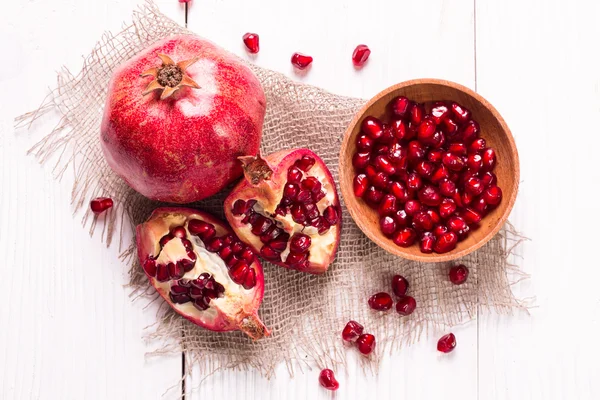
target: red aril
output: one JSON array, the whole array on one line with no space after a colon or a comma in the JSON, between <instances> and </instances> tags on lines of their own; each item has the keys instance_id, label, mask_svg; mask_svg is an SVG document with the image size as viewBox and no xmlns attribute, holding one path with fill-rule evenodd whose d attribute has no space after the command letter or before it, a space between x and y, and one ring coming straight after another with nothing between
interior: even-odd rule
<instances>
[{"instance_id":1,"label":"red aril","mask_svg":"<svg viewBox=\"0 0 600 400\"><path fill-rule=\"evenodd\" d=\"M408 199L408 192L406 187L402 182L394 181L390 183L388 189L391 194L397 198L400 203L405 203Z\"/></svg>"},{"instance_id":2,"label":"red aril","mask_svg":"<svg viewBox=\"0 0 600 400\"><path fill-rule=\"evenodd\" d=\"M365 201L373 208L378 207L383 197L384 193L378 189L373 186L370 186L367 190L366 194L364 196Z\"/></svg>"},{"instance_id":3,"label":"red aril","mask_svg":"<svg viewBox=\"0 0 600 400\"><path fill-rule=\"evenodd\" d=\"M467 167L474 172L477 172L482 169L483 165L483 161L482 156L476 153L473 153L468 156L467 161Z\"/></svg>"},{"instance_id":4,"label":"red aril","mask_svg":"<svg viewBox=\"0 0 600 400\"><path fill-rule=\"evenodd\" d=\"M373 309L379 311L386 311L390 309L393 305L393 301L391 297L388 293L384 292L380 292L370 297L368 301L369 306Z\"/></svg>"},{"instance_id":5,"label":"red aril","mask_svg":"<svg viewBox=\"0 0 600 400\"><path fill-rule=\"evenodd\" d=\"M427 254L432 253L435 242L435 237L432 232L423 232L421 236L420 242L419 244L421 252Z\"/></svg>"},{"instance_id":6,"label":"red aril","mask_svg":"<svg viewBox=\"0 0 600 400\"><path fill-rule=\"evenodd\" d=\"M489 171L487 171L482 175L481 180L484 187L488 187L491 186L496 185L497 181L497 178L495 174Z\"/></svg>"},{"instance_id":7,"label":"red aril","mask_svg":"<svg viewBox=\"0 0 600 400\"><path fill-rule=\"evenodd\" d=\"M456 285L460 285L466 281L468 277L469 271L466 266L461 264L461 265L454 266L450 268L449 273L449 278L452 283Z\"/></svg>"},{"instance_id":8,"label":"red aril","mask_svg":"<svg viewBox=\"0 0 600 400\"><path fill-rule=\"evenodd\" d=\"M247 33L243 35L243 41L245 45L249 52L255 54L259 52L259 35L254 33Z\"/></svg>"},{"instance_id":9,"label":"red aril","mask_svg":"<svg viewBox=\"0 0 600 400\"><path fill-rule=\"evenodd\" d=\"M439 163L443 160L442 159L444 153L442 149L431 149L427 154L427 160L431 162L432 163Z\"/></svg>"},{"instance_id":10,"label":"red aril","mask_svg":"<svg viewBox=\"0 0 600 400\"><path fill-rule=\"evenodd\" d=\"M320 374L319 377L319 382L321 386L328 390L335 391L339 388L339 384L334 375L334 372L330 369L323 369Z\"/></svg>"},{"instance_id":11,"label":"red aril","mask_svg":"<svg viewBox=\"0 0 600 400\"><path fill-rule=\"evenodd\" d=\"M445 118L449 115L449 109L447 105L443 102L435 102L432 106L431 111L430 113L436 124L436 125L440 125Z\"/></svg>"},{"instance_id":12,"label":"red aril","mask_svg":"<svg viewBox=\"0 0 600 400\"><path fill-rule=\"evenodd\" d=\"M502 197L502 193L501 189L497 186L489 186L483 193L483 198L485 202L489 205L494 206L498 205L501 201Z\"/></svg>"},{"instance_id":13,"label":"red aril","mask_svg":"<svg viewBox=\"0 0 600 400\"><path fill-rule=\"evenodd\" d=\"M487 171L491 171L494 169L496 162L496 156L495 152L492 148L488 148L483 151L483 168Z\"/></svg>"},{"instance_id":14,"label":"red aril","mask_svg":"<svg viewBox=\"0 0 600 400\"><path fill-rule=\"evenodd\" d=\"M100 197L93 199L90 203L90 207L93 213L95 214L99 214L105 211L113 206L113 201L111 198L105 197Z\"/></svg>"},{"instance_id":15,"label":"red aril","mask_svg":"<svg viewBox=\"0 0 600 400\"><path fill-rule=\"evenodd\" d=\"M365 64L369 57L371 53L371 52L368 46L363 44L361 44L357 46L353 52L352 57L353 64L357 67L361 67Z\"/></svg>"},{"instance_id":16,"label":"red aril","mask_svg":"<svg viewBox=\"0 0 600 400\"><path fill-rule=\"evenodd\" d=\"M400 228L406 227L410 224L411 218L406 212L405 210L398 210L393 216L393 217L397 224Z\"/></svg>"},{"instance_id":17,"label":"red aril","mask_svg":"<svg viewBox=\"0 0 600 400\"><path fill-rule=\"evenodd\" d=\"M411 103L409 99L403 96L401 96L393 99L390 103L390 107L392 112L396 117L401 118L405 118L409 116L411 105Z\"/></svg>"},{"instance_id":18,"label":"red aril","mask_svg":"<svg viewBox=\"0 0 600 400\"><path fill-rule=\"evenodd\" d=\"M356 343L358 349L360 353L364 355L368 355L375 349L376 343L374 335L366 333L361 335L357 338Z\"/></svg>"},{"instance_id":19,"label":"red aril","mask_svg":"<svg viewBox=\"0 0 600 400\"><path fill-rule=\"evenodd\" d=\"M364 327L356 321L350 320L343 329L342 333L342 337L344 341L353 342L363 333Z\"/></svg>"},{"instance_id":20,"label":"red aril","mask_svg":"<svg viewBox=\"0 0 600 400\"><path fill-rule=\"evenodd\" d=\"M455 349L456 345L456 339L454 334L450 332L450 334L445 335L439 339L437 346L437 350L443 353L449 353Z\"/></svg>"},{"instance_id":21,"label":"red aril","mask_svg":"<svg viewBox=\"0 0 600 400\"><path fill-rule=\"evenodd\" d=\"M485 139L481 138L478 138L469 144L469 153L475 153L479 154L480 153L486 148L486 143Z\"/></svg>"},{"instance_id":22,"label":"red aril","mask_svg":"<svg viewBox=\"0 0 600 400\"><path fill-rule=\"evenodd\" d=\"M434 228L433 233L436 238L436 239L440 237L449 231L447 226L445 225L439 224L441 225L436 225Z\"/></svg>"},{"instance_id":23,"label":"red aril","mask_svg":"<svg viewBox=\"0 0 600 400\"><path fill-rule=\"evenodd\" d=\"M474 141L477 137L479 133L480 130L479 125L476 121L470 120L463 126L461 136L462 134L462 139L465 143L469 144Z\"/></svg>"},{"instance_id":24,"label":"red aril","mask_svg":"<svg viewBox=\"0 0 600 400\"><path fill-rule=\"evenodd\" d=\"M431 177L434 172L435 166L434 164L428 161L422 160L424 161L419 162L415 168L416 172L423 178L427 178Z\"/></svg>"},{"instance_id":25,"label":"red aril","mask_svg":"<svg viewBox=\"0 0 600 400\"><path fill-rule=\"evenodd\" d=\"M385 194L382 199L378 207L378 211L380 216L391 215L395 213L398 209L398 202L395 196L391 194Z\"/></svg>"},{"instance_id":26,"label":"red aril","mask_svg":"<svg viewBox=\"0 0 600 400\"><path fill-rule=\"evenodd\" d=\"M362 152L364 153L357 153L353 156L352 163L355 169L360 170L358 171L365 169L369 164L371 157L371 153L367 152Z\"/></svg>"},{"instance_id":27,"label":"red aril","mask_svg":"<svg viewBox=\"0 0 600 400\"><path fill-rule=\"evenodd\" d=\"M479 195L483 192L484 188L484 187L479 178L472 176L465 181L465 190L467 191L474 196L478 196Z\"/></svg>"},{"instance_id":28,"label":"red aril","mask_svg":"<svg viewBox=\"0 0 600 400\"><path fill-rule=\"evenodd\" d=\"M367 116L362 122L361 127L362 132L370 137L375 140L380 139L383 134L383 125L380 120L376 118L371 116Z\"/></svg>"},{"instance_id":29,"label":"red aril","mask_svg":"<svg viewBox=\"0 0 600 400\"><path fill-rule=\"evenodd\" d=\"M435 186L431 185L425 185L418 193L418 197L422 204L429 206L438 206L441 204L442 198L439 191Z\"/></svg>"},{"instance_id":30,"label":"red aril","mask_svg":"<svg viewBox=\"0 0 600 400\"><path fill-rule=\"evenodd\" d=\"M409 283L403 276L399 275L394 275L392 278L392 290L395 295L399 297L405 296L409 287Z\"/></svg>"},{"instance_id":31,"label":"red aril","mask_svg":"<svg viewBox=\"0 0 600 400\"><path fill-rule=\"evenodd\" d=\"M462 157L456 155L448 152L443 155L442 163L449 169L453 171L458 171L456 172L463 170L465 166L465 162Z\"/></svg>"},{"instance_id":32,"label":"red aril","mask_svg":"<svg viewBox=\"0 0 600 400\"><path fill-rule=\"evenodd\" d=\"M366 134L362 134L357 137L356 145L359 152L368 152L372 150L374 144L374 140L367 135Z\"/></svg>"},{"instance_id":33,"label":"red aril","mask_svg":"<svg viewBox=\"0 0 600 400\"><path fill-rule=\"evenodd\" d=\"M421 210L421 204L416 200L410 200L405 203L405 210L407 215L413 217L418 212Z\"/></svg>"},{"instance_id":34,"label":"red aril","mask_svg":"<svg viewBox=\"0 0 600 400\"><path fill-rule=\"evenodd\" d=\"M414 191L418 190L422 187L423 183L422 179L418 174L414 173L410 173L407 178L406 185L408 189Z\"/></svg>"},{"instance_id":35,"label":"red aril","mask_svg":"<svg viewBox=\"0 0 600 400\"><path fill-rule=\"evenodd\" d=\"M469 232L469 227L465 220L461 217L456 215L451 217L447 220L447 225L450 230L454 232L461 237L465 235L465 234Z\"/></svg>"},{"instance_id":36,"label":"red aril","mask_svg":"<svg viewBox=\"0 0 600 400\"><path fill-rule=\"evenodd\" d=\"M403 228L394 236L393 240L395 244L401 247L410 247L415 243L416 239L416 232L411 228Z\"/></svg>"},{"instance_id":37,"label":"red aril","mask_svg":"<svg viewBox=\"0 0 600 400\"><path fill-rule=\"evenodd\" d=\"M278 152L265 157L241 157L245 178L231 192L224 202L225 214L232 227L240 239L267 260L284 267L310 273L317 274L325 272L333 260L339 243L341 224L340 205L332 176L323 161L314 153L306 149L293 149ZM364 177L356 178L356 192L368 200L370 187L363 189L367 184ZM252 202L253 206L243 215L235 215L233 211L235 203L239 201Z\"/></svg>"},{"instance_id":38,"label":"red aril","mask_svg":"<svg viewBox=\"0 0 600 400\"><path fill-rule=\"evenodd\" d=\"M360 174L356 176L355 176L353 184L353 189L355 196L360 197L364 197L362 196L366 193L368 186L369 188L369 183L367 178L365 174Z\"/></svg>"},{"instance_id":39,"label":"red aril","mask_svg":"<svg viewBox=\"0 0 600 400\"><path fill-rule=\"evenodd\" d=\"M396 310L400 315L405 316L412 314L416 308L416 301L413 297L409 296L401 296L396 305Z\"/></svg>"},{"instance_id":40,"label":"red aril","mask_svg":"<svg viewBox=\"0 0 600 400\"><path fill-rule=\"evenodd\" d=\"M426 116L419 125L417 129L417 137L420 142L424 144L431 145L431 142L436 130L436 124L432 118Z\"/></svg>"},{"instance_id":41,"label":"red aril","mask_svg":"<svg viewBox=\"0 0 600 400\"><path fill-rule=\"evenodd\" d=\"M443 219L447 219L454 214L457 209L456 203L451 199L445 198L440 205L440 215Z\"/></svg>"},{"instance_id":42,"label":"red aril","mask_svg":"<svg viewBox=\"0 0 600 400\"><path fill-rule=\"evenodd\" d=\"M467 146L463 143L451 143L448 147L448 151L451 153L455 155L462 156L466 156L467 154Z\"/></svg>"},{"instance_id":43,"label":"red aril","mask_svg":"<svg viewBox=\"0 0 600 400\"><path fill-rule=\"evenodd\" d=\"M461 105L455 102L452 102L450 106L453 116L459 123L465 123L470 119L471 113L468 109Z\"/></svg>"},{"instance_id":44,"label":"red aril","mask_svg":"<svg viewBox=\"0 0 600 400\"><path fill-rule=\"evenodd\" d=\"M423 211L418 211L414 216L412 221L412 225L415 230L419 232L428 231L432 229L434 224L432 219L427 213Z\"/></svg>"},{"instance_id":45,"label":"red aril","mask_svg":"<svg viewBox=\"0 0 600 400\"><path fill-rule=\"evenodd\" d=\"M291 60L292 65L297 68L301 70L305 69L311 65L313 61L313 57L300 53L297 52L292 55Z\"/></svg>"},{"instance_id":46,"label":"red aril","mask_svg":"<svg viewBox=\"0 0 600 400\"><path fill-rule=\"evenodd\" d=\"M389 216L385 216L381 218L380 219L380 228L383 234L389 237L390 237L395 233L397 229L397 225L396 221L393 217Z\"/></svg>"},{"instance_id":47,"label":"red aril","mask_svg":"<svg viewBox=\"0 0 600 400\"><path fill-rule=\"evenodd\" d=\"M458 241L458 236L454 231L450 231L439 236L434 246L434 251L441 254L446 253L455 249Z\"/></svg>"}]
</instances>

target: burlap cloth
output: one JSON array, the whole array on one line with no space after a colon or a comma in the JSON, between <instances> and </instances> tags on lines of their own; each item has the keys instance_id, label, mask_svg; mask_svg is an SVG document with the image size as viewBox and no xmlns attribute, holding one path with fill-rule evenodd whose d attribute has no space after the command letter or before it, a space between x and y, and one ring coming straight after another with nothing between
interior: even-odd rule
<instances>
[{"instance_id":1,"label":"burlap cloth","mask_svg":"<svg viewBox=\"0 0 600 400\"><path fill-rule=\"evenodd\" d=\"M69 165L73 165L76 175L72 195L75 210L86 207L90 199L99 196L111 196L116 206L106 215L97 220L87 213L83 221L92 234L96 228L102 228L102 238L109 246L113 238L119 238L124 257L130 264L130 286L141 309L149 299L160 301L159 322L147 335L163 341L156 353L185 351L187 371L197 362L205 375L221 368L255 368L270 377L279 363L285 362L291 375L296 368L316 363L320 367L335 367L345 363L347 351L340 337L340 332L350 318L361 322L377 339L376 353L362 361L364 369L375 371L382 354L417 340L424 333L432 329L438 335L450 327L474 319L479 307L508 313L526 306L512 295L510 286L524 276L507 259L521 239L512 229L505 228L483 248L460 261L470 268L470 276L466 284L454 287L447 278L448 264L427 264L409 261L388 254L363 235L344 208L342 238L336 261L324 276L314 276L292 271L263 262L265 277L265 296L259 314L266 325L272 329L272 336L254 343L240 332L216 333L199 328L171 311L149 285L133 254L133 244L127 243L132 228L146 219L154 208L160 205L137 194L112 172L103 157L99 143L99 130L107 85L113 68L154 42L172 34L191 33L160 13L152 3L145 3L133 16L133 23L115 36L107 32L85 60L82 71L75 77L65 69L58 75L58 86L47 98L38 110L17 119L18 125L28 125L52 109L62 117L57 127L31 150L42 162L53 155L60 155L54 174L61 176ZM334 95L315 87L295 82L279 73L248 64L263 85L268 105L263 134L262 153L268 154L283 148L306 147L321 155L337 181L339 148L344 129L365 100ZM410 282L410 293L419 304L413 315L401 318L394 310L384 315L371 311L367 305L368 296L379 291L389 291L393 274L403 274ZM221 217L224 193L194 205Z\"/></svg>"}]
</instances>

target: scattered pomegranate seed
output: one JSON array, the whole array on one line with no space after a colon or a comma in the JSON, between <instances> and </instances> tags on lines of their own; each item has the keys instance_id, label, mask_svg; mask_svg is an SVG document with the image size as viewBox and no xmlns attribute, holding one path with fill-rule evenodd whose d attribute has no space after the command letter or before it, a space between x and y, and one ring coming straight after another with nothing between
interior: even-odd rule
<instances>
[{"instance_id":1,"label":"scattered pomegranate seed","mask_svg":"<svg viewBox=\"0 0 600 400\"><path fill-rule=\"evenodd\" d=\"M456 339L454 334L453 333L449 333L449 334L443 336L438 340L437 349L439 351L443 353L449 353L455 349L456 345Z\"/></svg>"},{"instance_id":2,"label":"scattered pomegranate seed","mask_svg":"<svg viewBox=\"0 0 600 400\"><path fill-rule=\"evenodd\" d=\"M352 55L352 60L354 65L358 67L359 67L363 66L368 59L371 53L369 47L363 44L359 44L355 49Z\"/></svg>"},{"instance_id":3,"label":"scattered pomegranate seed","mask_svg":"<svg viewBox=\"0 0 600 400\"><path fill-rule=\"evenodd\" d=\"M350 320L346 325L342 332L342 336L343 340L351 342L355 341L364 331L364 327L356 321Z\"/></svg>"},{"instance_id":4,"label":"scattered pomegranate seed","mask_svg":"<svg viewBox=\"0 0 600 400\"><path fill-rule=\"evenodd\" d=\"M366 333L368 334L363 334L358 337L356 341L357 347L361 354L365 355L369 355L374 349L376 345L375 337L371 334Z\"/></svg>"},{"instance_id":5,"label":"scattered pomegranate seed","mask_svg":"<svg viewBox=\"0 0 600 400\"><path fill-rule=\"evenodd\" d=\"M461 264L462 265L453 266L449 271L449 278L452 283L456 285L460 285L466 281L468 277L469 271L466 266Z\"/></svg>"},{"instance_id":6,"label":"scattered pomegranate seed","mask_svg":"<svg viewBox=\"0 0 600 400\"><path fill-rule=\"evenodd\" d=\"M249 52L254 54L259 52L259 35L254 33L247 33L243 35L243 41Z\"/></svg>"},{"instance_id":7,"label":"scattered pomegranate seed","mask_svg":"<svg viewBox=\"0 0 600 400\"><path fill-rule=\"evenodd\" d=\"M91 199L90 206L91 210L96 214L99 214L105 211L113 206L113 201L111 198L105 197L99 197L92 200Z\"/></svg>"},{"instance_id":8,"label":"scattered pomegranate seed","mask_svg":"<svg viewBox=\"0 0 600 400\"><path fill-rule=\"evenodd\" d=\"M334 372L330 369L323 369L320 374L319 377L319 382L321 386L328 390L334 391L338 389L339 388L339 384L334 375Z\"/></svg>"},{"instance_id":9,"label":"scattered pomegranate seed","mask_svg":"<svg viewBox=\"0 0 600 400\"><path fill-rule=\"evenodd\" d=\"M370 297L368 301L369 306L373 309L379 311L386 311L390 309L393 305L393 301L391 297L388 293L384 292L380 292Z\"/></svg>"},{"instance_id":10,"label":"scattered pomegranate seed","mask_svg":"<svg viewBox=\"0 0 600 400\"><path fill-rule=\"evenodd\" d=\"M399 275L394 275L392 278L392 289L395 295L399 297L403 297L406 294L409 287L409 283L403 276Z\"/></svg>"},{"instance_id":11,"label":"scattered pomegranate seed","mask_svg":"<svg viewBox=\"0 0 600 400\"><path fill-rule=\"evenodd\" d=\"M297 52L292 55L291 62L295 67L301 70L305 69L313 62L313 58L311 56L305 55Z\"/></svg>"},{"instance_id":12,"label":"scattered pomegranate seed","mask_svg":"<svg viewBox=\"0 0 600 400\"><path fill-rule=\"evenodd\" d=\"M412 314L416 308L416 301L413 297L409 296L401 296L396 305L396 310L400 315L405 316Z\"/></svg>"}]
</instances>

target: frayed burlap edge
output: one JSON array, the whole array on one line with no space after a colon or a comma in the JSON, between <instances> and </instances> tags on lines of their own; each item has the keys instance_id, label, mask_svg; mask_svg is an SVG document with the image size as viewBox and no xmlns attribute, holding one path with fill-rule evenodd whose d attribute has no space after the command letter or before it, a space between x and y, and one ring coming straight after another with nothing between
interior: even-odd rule
<instances>
[{"instance_id":1,"label":"frayed burlap edge","mask_svg":"<svg viewBox=\"0 0 600 400\"><path fill-rule=\"evenodd\" d=\"M157 40L171 35L191 33L160 13L150 1L133 13L133 22L116 35L106 33L86 58L81 73L74 75L64 68L59 74L57 86L37 110L17 118L17 126L32 126L37 119L55 109L61 117L56 127L29 151L41 162L57 157L53 172L56 178L61 178L70 165L76 174L71 196L75 212L86 206L92 197L109 196L115 200L115 207L99 219L87 211L82 222L92 234L101 226L101 239L109 246L117 234L123 261L129 263L131 296L138 302L158 303L158 324L148 328L148 339L163 342L153 355L185 351L187 374L196 363L205 377L223 368L244 369L253 368L269 378L283 361L291 375L316 363L319 367L345 366L347 350L338 336L348 319L358 320L377 337L377 349L370 359L361 358L363 370L376 373L381 356L414 342L430 331L438 331L473 320L479 310L493 310L502 314L527 309L527 301L515 299L511 290L512 285L528 277L509 261L516 247L524 240L509 223L484 247L459 261L470 267L470 279L458 288L447 280L448 264L424 264L394 257L376 246L361 233L343 208L344 229L337 259L325 276L310 276L263 263L265 271L265 297L260 312L261 318L273 333L271 337L253 343L239 332L216 333L201 329L175 314L152 290L134 256L135 246L125 242L137 224L145 220L153 209L160 205L139 195L113 174L102 156L99 144L99 129L107 84L114 67ZM281 74L248 64L263 85L268 103L261 151L267 154L282 148L307 147L320 154L337 180L337 156L342 133L364 100L333 95L316 87L295 82ZM388 290L391 277L399 272L411 282L410 293L417 299L418 309L413 315L403 318L392 312L385 314L370 312L365 301L374 292ZM193 205L222 217L223 192L215 197Z\"/></svg>"}]
</instances>

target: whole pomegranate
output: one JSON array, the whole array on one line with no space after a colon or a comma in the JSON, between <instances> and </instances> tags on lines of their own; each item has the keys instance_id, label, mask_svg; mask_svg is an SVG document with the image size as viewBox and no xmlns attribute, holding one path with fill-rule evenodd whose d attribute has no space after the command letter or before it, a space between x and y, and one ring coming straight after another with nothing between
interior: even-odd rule
<instances>
[{"instance_id":1,"label":"whole pomegranate","mask_svg":"<svg viewBox=\"0 0 600 400\"><path fill-rule=\"evenodd\" d=\"M281 150L266 157L254 156L241 157L245 177L232 191L225 201L224 205L226 218L240 239L247 243L265 259L280 266L314 274L324 273L334 258L339 243L341 227L341 211L335 183L327 167L317 155L308 149Z\"/></svg>"},{"instance_id":2,"label":"whole pomegranate","mask_svg":"<svg viewBox=\"0 0 600 400\"><path fill-rule=\"evenodd\" d=\"M258 154L266 102L260 83L250 70L222 49L207 41L191 35L179 35L157 42L117 68L114 72L109 86L101 129L101 145L108 163L130 186L145 196L155 200L177 203L187 203L203 199L216 193L241 175L242 171L237 160L237 156Z\"/></svg>"},{"instance_id":3,"label":"whole pomegranate","mask_svg":"<svg viewBox=\"0 0 600 400\"><path fill-rule=\"evenodd\" d=\"M192 322L209 330L218 331L241 330L255 340L270 333L257 316L257 310L263 298L264 284L262 268L253 251L239 240L226 224L206 213L188 208L159 208L154 211L149 220L137 226L137 244L139 260L150 282L175 311Z\"/></svg>"}]
</instances>

